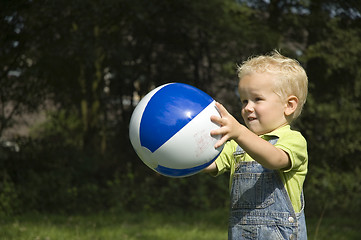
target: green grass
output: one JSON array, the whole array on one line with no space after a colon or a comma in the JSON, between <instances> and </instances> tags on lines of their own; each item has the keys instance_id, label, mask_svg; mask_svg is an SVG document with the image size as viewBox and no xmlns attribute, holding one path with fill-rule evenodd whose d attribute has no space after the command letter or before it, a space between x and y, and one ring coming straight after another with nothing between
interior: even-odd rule
<instances>
[{"instance_id":1,"label":"green grass","mask_svg":"<svg viewBox=\"0 0 361 240\"><path fill-rule=\"evenodd\" d=\"M0 240L61 240L65 239L70 240L118 240L179 240L204 240L218 240L227 239L227 211L216 210L216 211L201 212L195 213L139 213L135 214L129 213L118 214L112 213L108 213L84 216L70 216L50 215L30 214L14 217L4 217L0 218ZM317 231L318 219L307 219L309 236L311 240L321 240L325 239L330 240L347 240L360 239L359 222L356 217L352 219L348 218L326 218L322 220Z\"/></svg>"},{"instance_id":2,"label":"green grass","mask_svg":"<svg viewBox=\"0 0 361 240\"><path fill-rule=\"evenodd\" d=\"M2 218L0 221L0 240L53 240L57 239L78 240L103 240L113 239L130 240L142 240L197 239L225 239L227 234L227 214L220 211L214 211L201 214L195 214L169 213L165 214L153 213L140 213L134 214L130 213L120 214L109 213L90 216L56 216L52 215L44 216L35 214L9 218Z\"/></svg>"}]
</instances>

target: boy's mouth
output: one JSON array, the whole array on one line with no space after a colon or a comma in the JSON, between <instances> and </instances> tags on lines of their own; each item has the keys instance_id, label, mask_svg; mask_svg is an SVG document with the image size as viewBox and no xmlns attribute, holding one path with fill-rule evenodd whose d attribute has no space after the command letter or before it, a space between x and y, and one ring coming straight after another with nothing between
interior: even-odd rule
<instances>
[{"instance_id":1,"label":"boy's mouth","mask_svg":"<svg viewBox=\"0 0 361 240\"><path fill-rule=\"evenodd\" d=\"M250 122L253 121L257 119L256 117L249 117L246 119Z\"/></svg>"}]
</instances>

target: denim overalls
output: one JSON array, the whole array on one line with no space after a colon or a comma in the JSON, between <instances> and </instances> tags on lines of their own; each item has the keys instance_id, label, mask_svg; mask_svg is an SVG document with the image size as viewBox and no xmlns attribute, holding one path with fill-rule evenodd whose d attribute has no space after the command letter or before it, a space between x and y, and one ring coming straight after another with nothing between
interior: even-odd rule
<instances>
[{"instance_id":1,"label":"denim overalls","mask_svg":"<svg viewBox=\"0 0 361 240\"><path fill-rule=\"evenodd\" d=\"M255 161L247 162L242 161L236 168L231 189L231 208L228 238L233 240L238 239L266 240L277 239L307 239L306 223L305 223L303 194L301 194L302 208L301 213L295 213L288 195L277 170L270 170L265 168L260 164ZM238 146L234 156L244 154L244 150ZM270 141L274 145L277 139L274 139Z\"/></svg>"}]
</instances>

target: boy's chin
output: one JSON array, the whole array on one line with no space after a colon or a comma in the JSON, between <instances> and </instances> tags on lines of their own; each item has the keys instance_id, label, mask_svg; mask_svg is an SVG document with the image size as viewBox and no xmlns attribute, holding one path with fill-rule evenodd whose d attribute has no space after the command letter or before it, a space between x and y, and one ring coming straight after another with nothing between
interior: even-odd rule
<instances>
[{"instance_id":1,"label":"boy's chin","mask_svg":"<svg viewBox=\"0 0 361 240\"><path fill-rule=\"evenodd\" d=\"M265 129L264 129L257 127L251 126L247 126L251 132L252 131L254 133L259 136L260 135L262 135L267 133L270 131L268 131Z\"/></svg>"}]
</instances>

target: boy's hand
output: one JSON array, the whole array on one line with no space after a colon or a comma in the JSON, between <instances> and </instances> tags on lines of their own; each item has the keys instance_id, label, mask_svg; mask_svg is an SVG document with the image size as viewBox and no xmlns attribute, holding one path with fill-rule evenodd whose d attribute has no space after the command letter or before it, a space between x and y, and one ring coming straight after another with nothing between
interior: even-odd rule
<instances>
[{"instance_id":1,"label":"boy's hand","mask_svg":"<svg viewBox=\"0 0 361 240\"><path fill-rule=\"evenodd\" d=\"M222 135L221 139L216 143L214 147L217 148L221 146L228 140L237 138L240 134L241 129L243 125L242 125L227 111L223 105L217 102L215 104L221 116L222 117L216 116L211 116L211 121L220 125L221 127L218 129L210 131L212 136L217 135Z\"/></svg>"}]
</instances>

